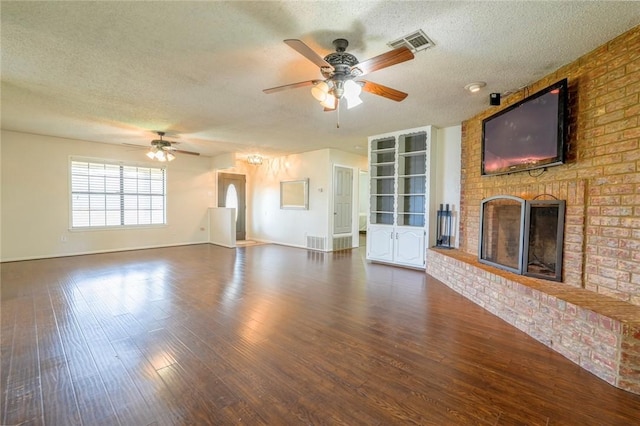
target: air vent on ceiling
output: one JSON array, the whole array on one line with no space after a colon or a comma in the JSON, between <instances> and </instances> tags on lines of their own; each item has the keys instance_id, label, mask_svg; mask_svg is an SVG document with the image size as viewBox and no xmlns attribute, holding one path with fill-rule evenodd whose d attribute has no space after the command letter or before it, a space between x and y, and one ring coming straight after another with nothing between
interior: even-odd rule
<instances>
[{"instance_id":1,"label":"air vent on ceiling","mask_svg":"<svg viewBox=\"0 0 640 426\"><path fill-rule=\"evenodd\" d=\"M403 46L405 46L412 50L414 53L418 51L423 50L435 46L432 40L429 39L425 33L421 29L414 32L390 43L388 45L394 49Z\"/></svg>"}]
</instances>

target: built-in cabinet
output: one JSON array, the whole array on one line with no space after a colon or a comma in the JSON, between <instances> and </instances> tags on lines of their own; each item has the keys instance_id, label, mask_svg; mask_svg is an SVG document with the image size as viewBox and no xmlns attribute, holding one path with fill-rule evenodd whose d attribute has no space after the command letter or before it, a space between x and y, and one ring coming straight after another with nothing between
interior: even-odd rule
<instances>
[{"instance_id":1,"label":"built-in cabinet","mask_svg":"<svg viewBox=\"0 0 640 426\"><path fill-rule=\"evenodd\" d=\"M428 126L369 137L370 207L367 230L367 260L378 261L423 268L425 267L426 251L430 233L430 215L435 212L435 203L431 202L434 179L431 163L433 157L435 128Z\"/></svg>"}]
</instances>

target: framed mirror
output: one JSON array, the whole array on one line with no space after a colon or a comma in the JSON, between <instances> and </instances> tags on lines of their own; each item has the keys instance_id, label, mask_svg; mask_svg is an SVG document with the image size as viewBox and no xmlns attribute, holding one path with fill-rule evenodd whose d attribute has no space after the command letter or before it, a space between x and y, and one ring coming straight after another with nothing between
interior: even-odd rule
<instances>
[{"instance_id":1,"label":"framed mirror","mask_svg":"<svg viewBox=\"0 0 640 426\"><path fill-rule=\"evenodd\" d=\"M280 209L299 209L308 210L309 203L308 198L308 193L309 179L300 179L302 180L280 181Z\"/></svg>"}]
</instances>

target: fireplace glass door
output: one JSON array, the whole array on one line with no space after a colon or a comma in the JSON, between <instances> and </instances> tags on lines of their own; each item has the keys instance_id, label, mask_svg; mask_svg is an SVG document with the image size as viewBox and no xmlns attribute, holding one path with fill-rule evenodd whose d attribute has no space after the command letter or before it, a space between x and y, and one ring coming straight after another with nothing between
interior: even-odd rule
<instances>
[{"instance_id":1,"label":"fireplace glass door","mask_svg":"<svg viewBox=\"0 0 640 426\"><path fill-rule=\"evenodd\" d=\"M562 260L565 206L565 200L526 200L512 196L497 196L483 200L481 206L479 261L494 266L519 274L556 281L562 281Z\"/></svg>"},{"instance_id":2,"label":"fireplace glass door","mask_svg":"<svg viewBox=\"0 0 640 426\"><path fill-rule=\"evenodd\" d=\"M562 280L562 260L565 204L565 200L534 200L527 202L525 220L525 251L526 255L523 270L524 275L558 281Z\"/></svg>"},{"instance_id":3,"label":"fireplace glass door","mask_svg":"<svg viewBox=\"0 0 640 426\"><path fill-rule=\"evenodd\" d=\"M516 273L521 274L523 246L522 232L524 220L525 200L517 197L507 196L498 196L483 200L481 208L481 233L480 237L479 258L480 262L492 265Z\"/></svg>"}]
</instances>

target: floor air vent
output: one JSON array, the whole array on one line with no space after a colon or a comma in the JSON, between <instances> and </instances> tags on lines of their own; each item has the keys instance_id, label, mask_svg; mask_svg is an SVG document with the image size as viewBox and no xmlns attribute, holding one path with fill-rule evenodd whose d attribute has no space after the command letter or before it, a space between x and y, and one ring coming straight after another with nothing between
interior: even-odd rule
<instances>
[{"instance_id":1,"label":"floor air vent","mask_svg":"<svg viewBox=\"0 0 640 426\"><path fill-rule=\"evenodd\" d=\"M352 242L352 236L348 235L350 236L334 237L333 240L333 251L335 251L351 249L353 245Z\"/></svg>"},{"instance_id":2,"label":"floor air vent","mask_svg":"<svg viewBox=\"0 0 640 426\"><path fill-rule=\"evenodd\" d=\"M388 44L394 49L403 46L405 46L412 50L413 53L422 50L435 46L432 40L430 40L427 36L421 29Z\"/></svg>"},{"instance_id":3,"label":"floor air vent","mask_svg":"<svg viewBox=\"0 0 640 426\"><path fill-rule=\"evenodd\" d=\"M320 250L324 251L326 246L324 237L308 236L307 237L307 248L315 250Z\"/></svg>"}]
</instances>

